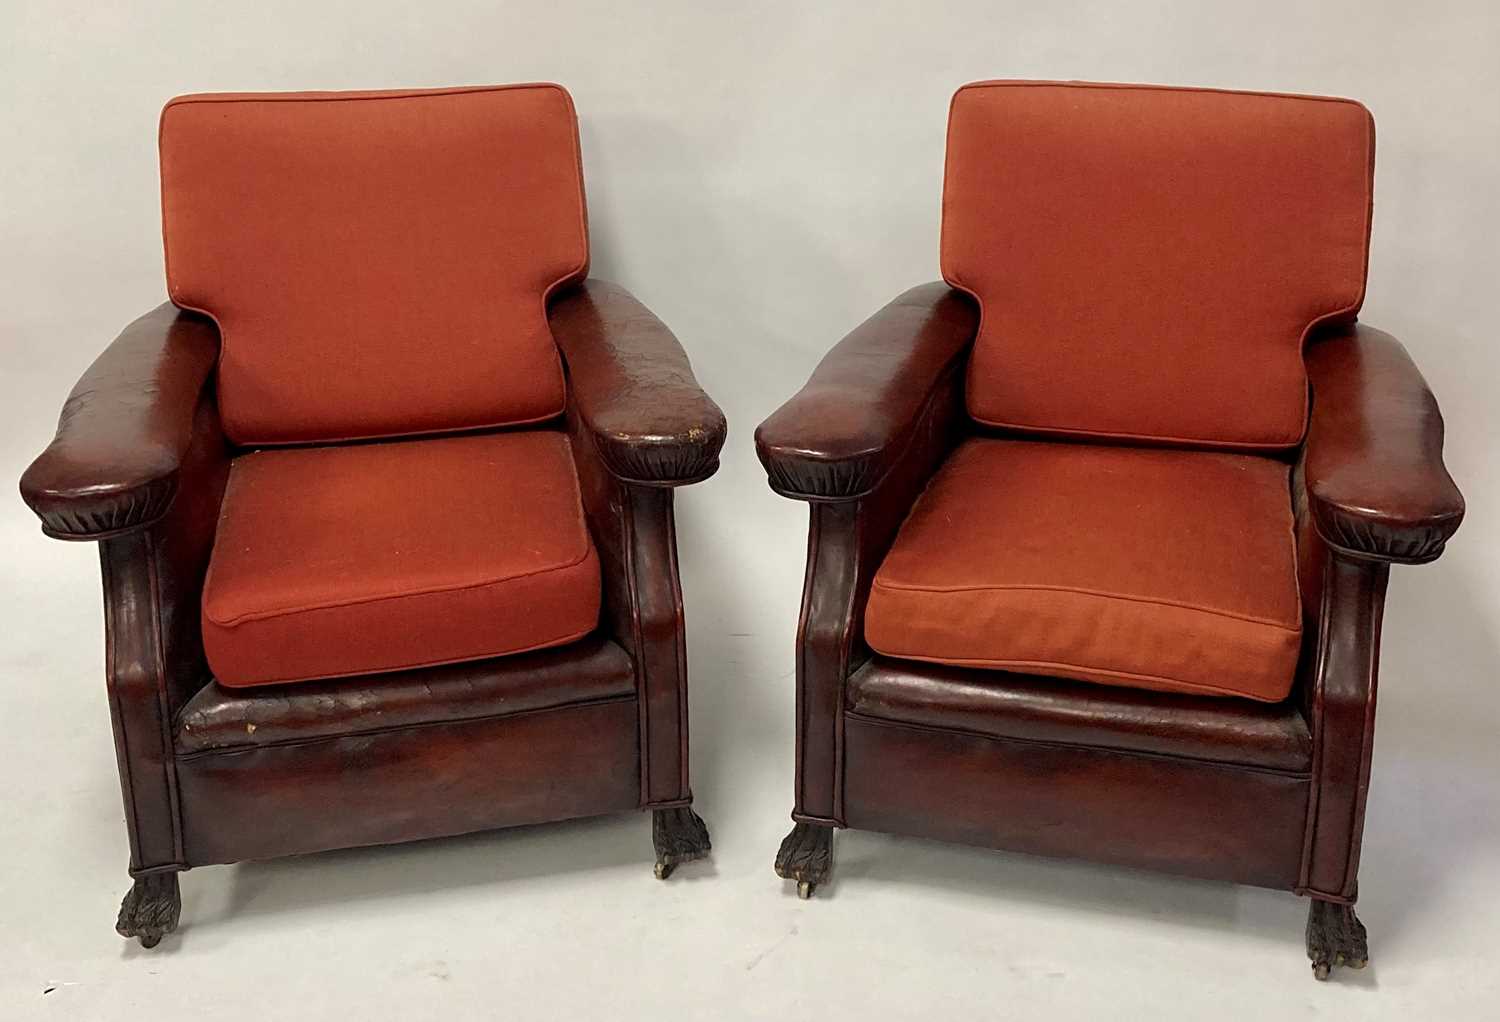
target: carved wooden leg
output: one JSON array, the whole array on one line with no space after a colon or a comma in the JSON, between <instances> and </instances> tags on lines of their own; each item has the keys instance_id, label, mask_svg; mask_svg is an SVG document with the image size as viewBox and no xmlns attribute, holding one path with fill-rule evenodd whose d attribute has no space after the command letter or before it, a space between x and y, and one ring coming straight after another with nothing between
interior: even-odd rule
<instances>
[{"instance_id":1,"label":"carved wooden leg","mask_svg":"<svg viewBox=\"0 0 1500 1022\"><path fill-rule=\"evenodd\" d=\"M828 881L832 870L832 843L833 827L805 822L798 822L780 845L775 863L777 876L798 882L798 896L804 899L810 898L817 885Z\"/></svg>"},{"instance_id":2,"label":"carved wooden leg","mask_svg":"<svg viewBox=\"0 0 1500 1022\"><path fill-rule=\"evenodd\" d=\"M125 938L138 937L143 948L151 948L157 945L164 935L176 929L180 918L180 889L177 873L158 873L137 878L122 902L116 925L117 932Z\"/></svg>"},{"instance_id":3,"label":"carved wooden leg","mask_svg":"<svg viewBox=\"0 0 1500 1022\"><path fill-rule=\"evenodd\" d=\"M706 857L711 849L710 837L704 822L689 806L653 810L653 840L656 854L655 875L658 879L667 879L679 864Z\"/></svg>"},{"instance_id":4,"label":"carved wooden leg","mask_svg":"<svg viewBox=\"0 0 1500 1022\"><path fill-rule=\"evenodd\" d=\"M1316 980L1326 980L1333 968L1342 965L1355 969L1363 969L1368 963L1367 932L1350 905L1313 899L1310 905L1306 934L1307 951Z\"/></svg>"}]
</instances>

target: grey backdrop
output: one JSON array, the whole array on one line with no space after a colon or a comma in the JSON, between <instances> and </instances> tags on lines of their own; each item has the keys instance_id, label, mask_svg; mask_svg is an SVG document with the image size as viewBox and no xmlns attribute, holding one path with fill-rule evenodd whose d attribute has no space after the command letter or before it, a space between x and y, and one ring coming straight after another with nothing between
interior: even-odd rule
<instances>
[{"instance_id":1,"label":"grey backdrop","mask_svg":"<svg viewBox=\"0 0 1500 1022\"><path fill-rule=\"evenodd\" d=\"M739 3L471 2L47 3L0 1L0 416L0 480L12 480L45 444L68 386L125 322L163 299L154 132L161 103L179 91L370 88L554 80L570 88L580 112L596 275L624 282L674 328L731 425L721 474L680 494L679 528L690 632L695 783L718 849L715 865L666 888L651 886L644 821L622 820L192 874L185 882L188 928L172 953L142 961L108 932L126 861L102 689L99 593L93 549L45 541L18 499L0 500L6 583L0 591L0 702L12 752L0 777L0 879L13 953L0 966L0 1004L100 1018L155 1002L228 1015L297 1001L311 1013L358 1008L366 1018L440 1004L463 1016L507 1004L541 1016L641 1012L795 1017L800 1013L1055 1012L1088 1017L1098 1006L1251 1016L1304 1009L1463 1014L1496 985L1481 960L1497 934L1489 898L1500 871L1497 849L1496 564L1496 253L1500 227L1500 12L1487 0L1212 3L1168 2ZM1394 572L1388 605L1381 722L1366 845L1364 906L1377 964L1352 990L1315 989L1303 977L1300 907L1290 897L856 834L840 844L843 883L811 906L792 901L768 870L790 806L792 646L805 543L805 510L768 492L750 444L754 425L796 389L830 344L906 286L935 278L946 99L959 83L984 77L1084 78L1343 94L1364 100L1378 121L1376 208L1366 320L1404 339L1441 400L1449 425L1448 463L1469 500L1469 520L1440 563Z\"/></svg>"}]
</instances>

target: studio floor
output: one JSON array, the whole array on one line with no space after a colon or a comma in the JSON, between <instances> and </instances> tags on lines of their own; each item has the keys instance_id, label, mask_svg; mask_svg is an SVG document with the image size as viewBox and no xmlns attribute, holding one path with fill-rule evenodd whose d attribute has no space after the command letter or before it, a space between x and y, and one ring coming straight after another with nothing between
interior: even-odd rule
<instances>
[{"instance_id":1,"label":"studio floor","mask_svg":"<svg viewBox=\"0 0 1500 1022\"><path fill-rule=\"evenodd\" d=\"M715 841L712 861L685 866L666 883L653 879L649 818L632 815L196 871L183 877L183 926L151 952L112 933L114 914L127 885L125 838L102 682L97 570L92 546L44 543L17 503L5 506L3 540L14 579L50 579L46 588L6 587L4 620L26 623L1 639L10 762L25 767L0 772L0 883L8 916L7 952L0 961L0 1019L426 1018L815 1018L1492 1018L1500 984L1487 956L1500 935L1494 895L1500 883L1495 695L1477 684L1475 649L1421 649L1434 603L1414 569L1392 579L1375 769L1365 838L1360 912L1371 933L1372 966L1316 984L1303 955L1305 904L1293 895L863 833L839 834L835 883L805 903L770 868L788 820L791 762L791 612L782 633L741 634L734 592L716 584L704 559L688 575L695 790ZM760 565L769 598L795 608L797 564ZM705 549L705 525L686 501L681 518L685 550ZM768 528L799 527L796 516L769 516Z\"/></svg>"}]
</instances>

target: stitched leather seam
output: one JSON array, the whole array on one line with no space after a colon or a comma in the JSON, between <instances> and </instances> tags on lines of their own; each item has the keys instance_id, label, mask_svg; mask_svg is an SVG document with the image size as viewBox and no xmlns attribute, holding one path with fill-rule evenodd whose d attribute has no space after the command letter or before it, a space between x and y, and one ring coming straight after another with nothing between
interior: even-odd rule
<instances>
[{"instance_id":1,"label":"stitched leather seam","mask_svg":"<svg viewBox=\"0 0 1500 1022\"><path fill-rule=\"evenodd\" d=\"M1054 661L971 658L945 658L940 660L924 654L901 652L888 649L877 649L883 656L957 666L1011 669L1031 669L1048 668L1067 671L1084 672L1138 682L1157 682L1210 694L1246 698L1265 703L1281 703L1285 697L1271 698L1238 690L1201 684L1167 676L1123 671Z\"/></svg>"},{"instance_id":2,"label":"stitched leather seam","mask_svg":"<svg viewBox=\"0 0 1500 1022\"><path fill-rule=\"evenodd\" d=\"M1302 857L1299 873L1299 887L1305 887L1310 883L1321 807L1323 766L1325 743L1325 725L1324 721L1326 666L1330 642L1329 628L1332 600L1331 558L1325 558L1320 570L1320 598L1317 645L1314 653L1311 733L1313 743L1312 774L1318 780L1310 785L1307 808Z\"/></svg>"},{"instance_id":3,"label":"stitched leather seam","mask_svg":"<svg viewBox=\"0 0 1500 1022\"><path fill-rule=\"evenodd\" d=\"M675 510L673 497L670 493L666 495L665 526L669 569L674 608L674 626L672 640L675 651L676 674L674 679L678 705L678 720L679 796L691 800L690 775L688 674L685 634L685 610L680 581L680 571L675 533Z\"/></svg>"},{"instance_id":4,"label":"stitched leather seam","mask_svg":"<svg viewBox=\"0 0 1500 1022\"><path fill-rule=\"evenodd\" d=\"M1180 602L1114 593L1083 588L1057 585L1004 584L959 586L934 586L903 583L877 578L872 587L888 591L907 591L940 594L999 591L1032 591L1055 592L1177 609L1266 626L1301 635L1301 624L1289 625L1269 619Z\"/></svg>"},{"instance_id":5,"label":"stitched leather seam","mask_svg":"<svg viewBox=\"0 0 1500 1022\"><path fill-rule=\"evenodd\" d=\"M822 508L812 507L809 514L809 535L794 656L795 687L794 692L794 733L795 737L794 770L794 814L805 806L807 771L804 765L804 758L808 745L807 711L809 702L807 675L807 642L805 637L813 611L813 589L817 573L817 557L822 539Z\"/></svg>"},{"instance_id":6,"label":"stitched leather seam","mask_svg":"<svg viewBox=\"0 0 1500 1022\"><path fill-rule=\"evenodd\" d=\"M440 720L424 721L310 737L292 737L269 742L179 751L177 758L188 761L224 755L232 755L262 750L305 746L356 738L366 738L436 727L485 723L559 711L626 703L636 699L636 695L630 694L536 708L511 713L493 713Z\"/></svg>"},{"instance_id":7,"label":"stitched leather seam","mask_svg":"<svg viewBox=\"0 0 1500 1022\"><path fill-rule=\"evenodd\" d=\"M993 735L960 728L942 727L914 722L890 720L847 710L847 716L857 722L874 726L921 731L938 734L957 734L990 741L1046 748L1092 751L1108 755L1119 755L1170 761L1221 769L1269 774L1296 780L1310 780L1310 774L1305 770L1294 770L1153 751L1117 748L1081 743Z\"/></svg>"},{"instance_id":8,"label":"stitched leather seam","mask_svg":"<svg viewBox=\"0 0 1500 1022\"><path fill-rule=\"evenodd\" d=\"M642 810L653 810L690 807L693 803L692 794L686 796L667 799L644 801L640 802L638 808Z\"/></svg>"},{"instance_id":9,"label":"stitched leather seam","mask_svg":"<svg viewBox=\"0 0 1500 1022\"><path fill-rule=\"evenodd\" d=\"M647 650L642 623L640 589L636 568L636 529L634 507L628 491L621 489L617 486L622 553L627 593L630 605L631 649L638 703L638 712L640 803L644 804L649 801L651 788L651 759L650 755L651 713L649 680L646 675ZM602 453L595 442L595 452L603 463Z\"/></svg>"},{"instance_id":10,"label":"stitched leather seam","mask_svg":"<svg viewBox=\"0 0 1500 1022\"><path fill-rule=\"evenodd\" d=\"M167 787L174 858L179 861L185 860L175 756L170 753L173 747L171 706L166 690L167 659L162 627L162 606L160 572L157 557L157 543L153 532L149 531L143 534L143 554L146 559L147 577L150 588L152 643L155 660L156 690L159 717L158 734L162 749L162 769Z\"/></svg>"},{"instance_id":11,"label":"stitched leather seam","mask_svg":"<svg viewBox=\"0 0 1500 1022\"><path fill-rule=\"evenodd\" d=\"M131 847L132 866L138 866L138 849L142 830L135 792L135 779L125 712L117 683L117 640L115 636L115 609L112 605L116 573L108 545L101 542L99 548L101 555L101 574L106 600L107 621L105 643L107 690L112 713L113 730L117 741L119 765L127 819L127 829Z\"/></svg>"}]
</instances>

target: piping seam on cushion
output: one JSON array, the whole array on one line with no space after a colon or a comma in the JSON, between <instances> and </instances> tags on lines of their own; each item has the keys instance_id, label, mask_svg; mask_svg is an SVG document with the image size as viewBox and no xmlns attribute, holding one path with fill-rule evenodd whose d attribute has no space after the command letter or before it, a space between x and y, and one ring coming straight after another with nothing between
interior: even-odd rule
<instances>
[{"instance_id":1,"label":"piping seam on cushion","mask_svg":"<svg viewBox=\"0 0 1500 1022\"><path fill-rule=\"evenodd\" d=\"M1139 682L1154 682L1214 695L1247 698L1255 701L1274 704L1284 701L1285 696L1272 698L1243 691L1187 681L1171 677L1136 673L1050 661L1000 660L954 658L939 659L926 655L895 652L887 649L877 649L872 645L872 649L884 656L955 666L1009 669L1015 668L1028 669L1049 668L1063 671L1080 672ZM1072 679L1088 682L1087 678L1080 678L1070 675Z\"/></svg>"},{"instance_id":2,"label":"piping seam on cushion","mask_svg":"<svg viewBox=\"0 0 1500 1022\"><path fill-rule=\"evenodd\" d=\"M939 594L970 592L1005 591L1028 591L1055 592L1190 611L1274 628L1300 634L1302 630L1301 623L1289 625L1269 619L1190 604L1065 586L1020 585L931 586L901 583L878 578L872 584L872 588L901 592L923 592Z\"/></svg>"}]
</instances>

